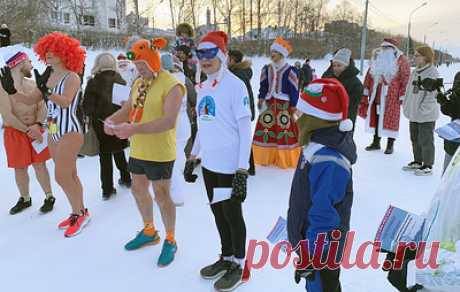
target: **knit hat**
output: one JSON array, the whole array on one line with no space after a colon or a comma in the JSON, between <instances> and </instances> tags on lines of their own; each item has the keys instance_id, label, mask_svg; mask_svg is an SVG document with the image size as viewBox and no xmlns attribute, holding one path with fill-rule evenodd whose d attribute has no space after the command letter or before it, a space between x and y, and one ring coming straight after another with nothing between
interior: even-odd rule
<instances>
[{"instance_id":1,"label":"knit hat","mask_svg":"<svg viewBox=\"0 0 460 292\"><path fill-rule=\"evenodd\" d=\"M392 47L396 49L398 49L399 43L399 41L393 38L384 38L383 43L382 41L381 47L388 46Z\"/></svg>"},{"instance_id":2,"label":"knit hat","mask_svg":"<svg viewBox=\"0 0 460 292\"><path fill-rule=\"evenodd\" d=\"M289 42L281 37L277 37L279 38L276 38L273 44L271 45L270 50L278 52L284 56L286 59L292 52L292 47Z\"/></svg>"},{"instance_id":3,"label":"knit hat","mask_svg":"<svg viewBox=\"0 0 460 292\"><path fill-rule=\"evenodd\" d=\"M227 46L228 38L226 33L222 31L212 31L203 36L198 46L198 50L204 49L219 48L219 50L216 57L220 59L221 62L225 64L226 62Z\"/></svg>"},{"instance_id":4,"label":"knit hat","mask_svg":"<svg viewBox=\"0 0 460 292\"><path fill-rule=\"evenodd\" d=\"M134 63L142 61L146 63L149 67L151 71L155 73L159 73L161 69L161 59L159 50L167 45L167 40L162 38L157 38L150 41L145 39L141 39L134 43L131 48L129 52L127 53L128 59L132 60Z\"/></svg>"},{"instance_id":5,"label":"knit hat","mask_svg":"<svg viewBox=\"0 0 460 292\"><path fill-rule=\"evenodd\" d=\"M3 24L2 23L1 28L4 29L8 28L7 24Z\"/></svg>"},{"instance_id":6,"label":"knit hat","mask_svg":"<svg viewBox=\"0 0 460 292\"><path fill-rule=\"evenodd\" d=\"M236 50L236 49L234 50L229 50L228 55L233 58L236 63L241 63L243 59L244 55L243 54L240 50Z\"/></svg>"},{"instance_id":7,"label":"knit hat","mask_svg":"<svg viewBox=\"0 0 460 292\"><path fill-rule=\"evenodd\" d=\"M117 71L117 63L115 57L109 53L101 53L96 57L93 68L92 67L91 73L94 75L101 72L106 71Z\"/></svg>"},{"instance_id":8,"label":"knit hat","mask_svg":"<svg viewBox=\"0 0 460 292\"><path fill-rule=\"evenodd\" d=\"M317 79L311 82L301 94L296 108L301 112L327 121L340 121L339 127L340 131L344 132L351 131L353 127L352 121L348 117L349 97L344 87L338 80L330 78L324 78L320 79Z\"/></svg>"},{"instance_id":9,"label":"knit hat","mask_svg":"<svg viewBox=\"0 0 460 292\"><path fill-rule=\"evenodd\" d=\"M352 53L350 49L346 48L340 48L335 54L332 60L333 62L337 62L342 64L346 66L349 66Z\"/></svg>"},{"instance_id":10,"label":"knit hat","mask_svg":"<svg viewBox=\"0 0 460 292\"><path fill-rule=\"evenodd\" d=\"M15 53L13 52L8 53L3 56L5 63L10 69L12 69L24 61L29 59L28 55L24 52L20 51Z\"/></svg>"}]
</instances>

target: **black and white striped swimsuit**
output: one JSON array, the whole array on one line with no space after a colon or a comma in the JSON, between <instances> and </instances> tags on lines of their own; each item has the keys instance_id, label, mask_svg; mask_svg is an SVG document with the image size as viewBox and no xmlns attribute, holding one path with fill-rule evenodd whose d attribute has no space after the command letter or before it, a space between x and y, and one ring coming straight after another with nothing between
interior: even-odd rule
<instances>
[{"instance_id":1,"label":"black and white striped swimsuit","mask_svg":"<svg viewBox=\"0 0 460 292\"><path fill-rule=\"evenodd\" d=\"M79 103L79 90L76 94L70 106L66 108L63 108L48 99L47 105L48 109L47 119L48 123L48 129L49 133L54 141L57 142L66 134L74 132L83 133L82 127L77 117L77 107ZM62 79L54 89L53 92L55 94L62 95L64 91L64 85L65 81L70 74L69 73L62 78Z\"/></svg>"}]
</instances>

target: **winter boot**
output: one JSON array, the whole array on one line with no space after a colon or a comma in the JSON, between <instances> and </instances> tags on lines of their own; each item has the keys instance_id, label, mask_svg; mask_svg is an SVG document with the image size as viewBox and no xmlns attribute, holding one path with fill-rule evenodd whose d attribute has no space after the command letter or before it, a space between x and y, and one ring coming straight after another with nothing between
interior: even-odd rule
<instances>
[{"instance_id":1,"label":"winter boot","mask_svg":"<svg viewBox=\"0 0 460 292\"><path fill-rule=\"evenodd\" d=\"M380 143L380 139L381 141L380 137L376 136L374 136L373 142L368 146L364 149L367 151L371 151L380 150L381 148Z\"/></svg>"},{"instance_id":2,"label":"winter boot","mask_svg":"<svg viewBox=\"0 0 460 292\"><path fill-rule=\"evenodd\" d=\"M102 198L103 196L103 200L108 200L114 195L117 193L116 189L113 188L111 191L103 191Z\"/></svg>"},{"instance_id":3,"label":"winter boot","mask_svg":"<svg viewBox=\"0 0 460 292\"><path fill-rule=\"evenodd\" d=\"M123 187L130 188L131 188L132 184L132 183L131 179L123 179L121 178L118 180L118 184Z\"/></svg>"},{"instance_id":4,"label":"winter boot","mask_svg":"<svg viewBox=\"0 0 460 292\"><path fill-rule=\"evenodd\" d=\"M220 277L223 276L232 265L232 261L224 260L225 259L221 256L219 260L216 262L212 264L201 269L200 274L202 278L209 280L215 279Z\"/></svg>"},{"instance_id":5,"label":"winter boot","mask_svg":"<svg viewBox=\"0 0 460 292\"><path fill-rule=\"evenodd\" d=\"M32 204L32 200L30 197L28 201L27 201L22 197L20 197L20 198L16 204L13 208L11 208L9 213L12 215L14 215L18 213L23 211L24 209L29 208Z\"/></svg>"},{"instance_id":6,"label":"winter boot","mask_svg":"<svg viewBox=\"0 0 460 292\"><path fill-rule=\"evenodd\" d=\"M387 154L393 154L394 150L394 143L395 139L391 138L388 138L387 145L386 149L384 153Z\"/></svg>"}]
</instances>

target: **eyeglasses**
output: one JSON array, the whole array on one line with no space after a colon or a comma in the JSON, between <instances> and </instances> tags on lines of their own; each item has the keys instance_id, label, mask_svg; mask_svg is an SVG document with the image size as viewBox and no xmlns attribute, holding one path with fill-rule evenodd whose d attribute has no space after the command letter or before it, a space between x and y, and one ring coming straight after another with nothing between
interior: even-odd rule
<instances>
[{"instance_id":1,"label":"eyeglasses","mask_svg":"<svg viewBox=\"0 0 460 292\"><path fill-rule=\"evenodd\" d=\"M217 56L219 49L219 48L215 47L217 48L203 49L196 50L197 58L200 60L204 59L208 59L209 60L214 58Z\"/></svg>"}]
</instances>

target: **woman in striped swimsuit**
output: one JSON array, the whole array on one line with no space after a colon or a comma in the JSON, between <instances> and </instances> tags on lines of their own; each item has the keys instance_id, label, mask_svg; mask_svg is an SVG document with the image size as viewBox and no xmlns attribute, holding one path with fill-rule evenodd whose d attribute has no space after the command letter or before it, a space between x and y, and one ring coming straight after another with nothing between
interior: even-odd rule
<instances>
[{"instance_id":1,"label":"woman in striped swimsuit","mask_svg":"<svg viewBox=\"0 0 460 292\"><path fill-rule=\"evenodd\" d=\"M83 143L83 131L76 114L81 84L79 75L82 71L85 58L85 51L80 46L79 41L59 32L54 32L43 37L38 41L34 48L41 61L45 62L48 66L47 70L41 75L35 70L35 77L38 89L28 96L17 93L13 96L19 101L28 104L33 104L45 99L48 109L47 121L49 134L48 139L50 153L55 163L55 179L65 193L72 208L72 214L58 225L60 229L66 229L64 236L69 237L77 235L90 220L90 215L83 202L83 189L77 173L76 162L78 154Z\"/></svg>"}]
</instances>

